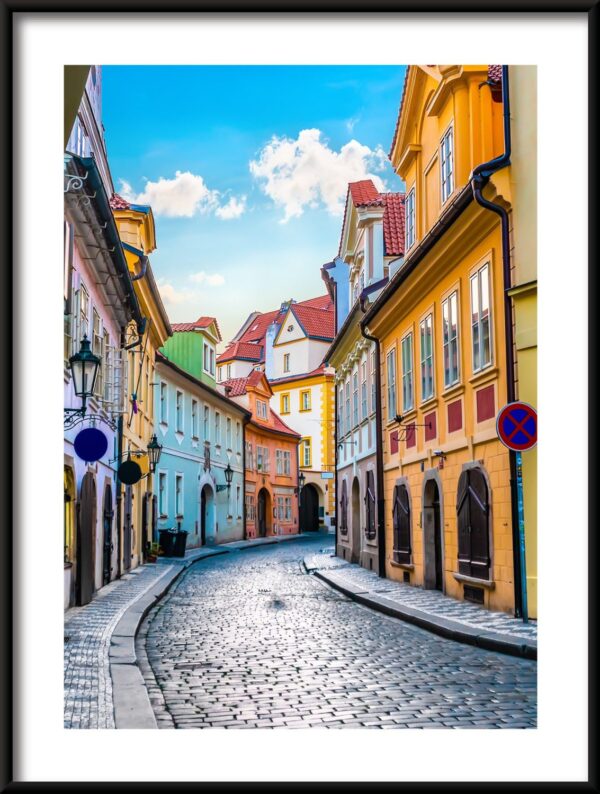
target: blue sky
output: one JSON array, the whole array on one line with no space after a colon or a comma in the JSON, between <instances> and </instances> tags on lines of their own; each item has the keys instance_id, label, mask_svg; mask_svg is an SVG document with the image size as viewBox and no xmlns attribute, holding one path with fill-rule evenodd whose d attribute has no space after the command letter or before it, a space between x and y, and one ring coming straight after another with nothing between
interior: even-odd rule
<instances>
[{"instance_id":1,"label":"blue sky","mask_svg":"<svg viewBox=\"0 0 600 794\"><path fill-rule=\"evenodd\" d=\"M393 136L405 72L405 66L266 67L104 66L103 71L103 119L110 165L117 192L154 207L158 248L150 258L170 317L174 322L191 321L201 315L216 315L226 342L252 310L270 310L289 297L301 300L324 293L319 267L338 253L346 182L371 176L380 188L399 191L404 187L385 158Z\"/></svg>"}]
</instances>

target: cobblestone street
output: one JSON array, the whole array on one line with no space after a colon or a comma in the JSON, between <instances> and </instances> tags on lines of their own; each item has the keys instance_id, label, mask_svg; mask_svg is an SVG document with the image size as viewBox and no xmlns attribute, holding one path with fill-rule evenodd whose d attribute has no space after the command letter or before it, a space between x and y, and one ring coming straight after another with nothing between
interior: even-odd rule
<instances>
[{"instance_id":1,"label":"cobblestone street","mask_svg":"<svg viewBox=\"0 0 600 794\"><path fill-rule=\"evenodd\" d=\"M204 560L189 569L143 623L135 648L160 728L226 727L231 728L276 727L476 728L535 728L537 711L536 663L459 644L359 605L304 572L302 557L331 545L331 538L321 538L263 547Z\"/></svg>"}]
</instances>

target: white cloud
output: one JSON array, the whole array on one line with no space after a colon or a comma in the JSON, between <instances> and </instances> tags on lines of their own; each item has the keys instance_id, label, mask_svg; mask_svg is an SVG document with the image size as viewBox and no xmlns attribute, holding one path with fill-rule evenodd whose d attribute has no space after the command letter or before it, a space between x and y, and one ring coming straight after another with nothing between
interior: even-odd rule
<instances>
[{"instance_id":1,"label":"white cloud","mask_svg":"<svg viewBox=\"0 0 600 794\"><path fill-rule=\"evenodd\" d=\"M178 290L171 284L162 279L158 279L157 284L163 302L167 305L177 305L187 300L190 296L189 291L183 290Z\"/></svg>"},{"instance_id":2,"label":"white cloud","mask_svg":"<svg viewBox=\"0 0 600 794\"><path fill-rule=\"evenodd\" d=\"M241 196L240 199L233 197L224 205L216 209L215 212L216 216L223 220L231 220L239 217L246 211L246 196Z\"/></svg>"},{"instance_id":3,"label":"white cloud","mask_svg":"<svg viewBox=\"0 0 600 794\"><path fill-rule=\"evenodd\" d=\"M194 283L203 284L214 287L221 286L226 282L224 276L218 273L208 274L204 271L200 271L200 272L192 274L189 277Z\"/></svg>"},{"instance_id":4,"label":"white cloud","mask_svg":"<svg viewBox=\"0 0 600 794\"><path fill-rule=\"evenodd\" d=\"M155 215L170 217L192 217L197 214L213 213L223 220L238 218L246 211L246 197L231 197L227 203L221 206L219 202L221 194L218 190L209 189L202 176L193 174L189 171L176 171L173 179L161 177L156 181L146 180L144 191L136 194L132 186L126 180L120 179L120 191L123 198L132 203L150 205Z\"/></svg>"},{"instance_id":5,"label":"white cloud","mask_svg":"<svg viewBox=\"0 0 600 794\"><path fill-rule=\"evenodd\" d=\"M262 182L262 190L286 212L281 222L287 222L290 218L302 215L305 207L316 207L321 204L333 215L343 214L348 182L371 178L378 190L385 190L385 182L376 174L384 169L387 158L380 146L373 150L353 139L347 143L337 152L332 149L321 138L322 132L317 129L301 130L296 140L275 136L261 149L257 160L252 160L249 165L251 174Z\"/></svg>"}]
</instances>

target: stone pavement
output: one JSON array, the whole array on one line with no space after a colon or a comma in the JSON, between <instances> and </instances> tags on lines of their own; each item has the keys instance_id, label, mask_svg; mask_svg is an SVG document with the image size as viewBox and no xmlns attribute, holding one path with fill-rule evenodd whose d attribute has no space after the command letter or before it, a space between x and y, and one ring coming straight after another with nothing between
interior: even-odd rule
<instances>
[{"instance_id":1,"label":"stone pavement","mask_svg":"<svg viewBox=\"0 0 600 794\"><path fill-rule=\"evenodd\" d=\"M303 560L307 570L361 603L400 618L405 619L457 640L532 658L537 658L537 621L526 623L505 613L491 612L474 604L450 598L440 592L380 578L377 574L333 555L333 546L308 555Z\"/></svg>"},{"instance_id":2,"label":"stone pavement","mask_svg":"<svg viewBox=\"0 0 600 794\"><path fill-rule=\"evenodd\" d=\"M64 728L114 728L123 726L115 723L115 705L121 703L120 714L131 708L131 692L135 690L136 680L132 681L133 667L136 663L133 640L144 611L136 606L148 601L153 602L188 566L200 559L252 547L297 540L303 535L251 540L189 550L184 558L159 558L158 564L144 565L133 570L98 591L88 605L68 609L64 617ZM126 713L119 721L132 719ZM121 697L116 696L115 687L121 691ZM126 623L125 630L120 629Z\"/></svg>"},{"instance_id":3,"label":"stone pavement","mask_svg":"<svg viewBox=\"0 0 600 794\"><path fill-rule=\"evenodd\" d=\"M149 612L137 636L136 652L160 728L347 727L399 728L532 728L537 722L537 663L455 642L361 606L306 573L302 562L321 545L330 553L330 538L264 547L249 553L228 553L189 567L162 601Z\"/></svg>"},{"instance_id":4,"label":"stone pavement","mask_svg":"<svg viewBox=\"0 0 600 794\"><path fill-rule=\"evenodd\" d=\"M126 609L140 598L162 577L169 574L173 568L169 565L159 566L141 566L101 589L89 604L69 609L64 616L64 728L114 728L113 695L108 656L113 631Z\"/></svg>"}]
</instances>

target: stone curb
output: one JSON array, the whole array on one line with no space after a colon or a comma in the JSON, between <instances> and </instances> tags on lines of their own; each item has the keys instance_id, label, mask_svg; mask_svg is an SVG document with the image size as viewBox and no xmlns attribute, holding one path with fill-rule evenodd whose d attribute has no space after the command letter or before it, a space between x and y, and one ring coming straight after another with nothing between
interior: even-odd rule
<instances>
[{"instance_id":1,"label":"stone curb","mask_svg":"<svg viewBox=\"0 0 600 794\"><path fill-rule=\"evenodd\" d=\"M241 551L293 540L304 540L310 537L318 537L317 533L312 534L302 533L297 535L277 536L258 543L243 541L207 549L205 546L197 555L186 558L164 558L159 565L173 564L173 570L167 571L155 581L144 595L130 605L118 621L111 635L108 659L113 691L113 705L116 729L154 729L158 727L143 677L137 662L135 647L135 640L139 627L148 613L164 596L179 577L193 564L201 560L230 552Z\"/></svg>"},{"instance_id":2,"label":"stone curb","mask_svg":"<svg viewBox=\"0 0 600 794\"><path fill-rule=\"evenodd\" d=\"M363 605L428 630L445 638L485 649L533 660L537 660L537 643L527 639L469 626L452 620L401 604L363 589L351 585L335 574L308 567L304 564L304 569L353 600Z\"/></svg>"}]
</instances>

